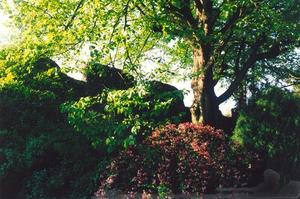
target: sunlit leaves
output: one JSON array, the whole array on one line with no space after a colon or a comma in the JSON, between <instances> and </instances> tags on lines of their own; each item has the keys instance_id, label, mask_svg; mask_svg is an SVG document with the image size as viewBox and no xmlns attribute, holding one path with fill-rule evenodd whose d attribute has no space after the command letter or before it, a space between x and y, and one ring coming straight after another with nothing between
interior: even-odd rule
<instances>
[{"instance_id":1,"label":"sunlit leaves","mask_svg":"<svg viewBox=\"0 0 300 199\"><path fill-rule=\"evenodd\" d=\"M44 56L53 57L57 56L69 58L79 56L84 46L94 46L99 54L89 58L108 65L123 67L132 72L139 78L142 70L141 66L153 48L160 48L162 44L178 40L181 44L171 49L168 53L171 61L163 65L158 62L162 67L161 73L167 72L174 63L184 69L191 65L191 47L200 42L209 43L216 49L227 37L231 37L225 48L225 56L220 55L216 52L212 55L216 61L215 68L219 68L224 61L228 66L232 66L231 62L237 57L235 47L245 38L247 46L251 46L260 36L265 35L267 43L262 48L267 48L275 42L290 38L299 38L299 34L296 21L292 20L291 16L298 16L294 11L289 14L289 10L298 9L293 0L283 3L274 0L261 2L248 0L238 1L213 1L213 12L216 16L212 34L205 36L201 22L197 27L190 27L177 12L176 9L181 9L185 6L182 1L151 1L125 0L119 1L61 0L42 1L38 0L30 1L16 1L16 10L12 15L21 30L22 34L18 47L14 49L16 60L20 59L24 63L37 57ZM191 1L190 7L193 17L197 19L194 2ZM228 31L222 32L227 25ZM243 54L247 55L248 51L244 50ZM170 4L175 9L169 9Z\"/></svg>"},{"instance_id":2,"label":"sunlit leaves","mask_svg":"<svg viewBox=\"0 0 300 199\"><path fill-rule=\"evenodd\" d=\"M167 122L176 121L181 118L180 114L171 116L170 118L164 117L163 115L169 112L171 104L177 99L176 94L172 92L168 93L152 93L146 87L138 86L124 90L107 90L94 97L82 97L79 101L71 103L65 103L62 107L62 111L67 113L70 124L75 127L76 130L85 135L92 141L95 146L100 145L107 145L108 151L112 151L121 146L126 147L137 144L137 139L140 139L151 132L154 128Z\"/></svg>"}]
</instances>

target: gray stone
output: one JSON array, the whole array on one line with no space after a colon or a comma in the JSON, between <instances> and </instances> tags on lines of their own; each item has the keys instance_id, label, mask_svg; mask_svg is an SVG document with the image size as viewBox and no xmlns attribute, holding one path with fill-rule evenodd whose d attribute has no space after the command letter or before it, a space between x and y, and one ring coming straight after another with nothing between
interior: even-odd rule
<instances>
[{"instance_id":1,"label":"gray stone","mask_svg":"<svg viewBox=\"0 0 300 199\"><path fill-rule=\"evenodd\" d=\"M271 169L268 169L264 171L264 184L266 189L271 191L275 191L279 189L280 185L280 175L275 171Z\"/></svg>"},{"instance_id":2,"label":"gray stone","mask_svg":"<svg viewBox=\"0 0 300 199\"><path fill-rule=\"evenodd\" d=\"M280 188L280 175L275 171L271 169L268 169L264 171L264 182L255 187L254 188L254 192L258 194L274 194L279 192Z\"/></svg>"}]
</instances>

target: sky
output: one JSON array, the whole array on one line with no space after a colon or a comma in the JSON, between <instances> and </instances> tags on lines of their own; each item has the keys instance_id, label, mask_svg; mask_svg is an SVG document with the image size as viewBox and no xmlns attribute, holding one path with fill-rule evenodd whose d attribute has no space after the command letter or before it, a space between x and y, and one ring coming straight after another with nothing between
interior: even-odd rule
<instances>
[{"instance_id":1,"label":"sky","mask_svg":"<svg viewBox=\"0 0 300 199\"><path fill-rule=\"evenodd\" d=\"M4 14L0 9L0 44L3 44L8 42L9 34L10 36L9 30L6 26L9 20L8 20L9 18L8 17L4 15Z\"/></svg>"},{"instance_id":2,"label":"sky","mask_svg":"<svg viewBox=\"0 0 300 199\"><path fill-rule=\"evenodd\" d=\"M9 43L10 40L13 36L13 32L8 28L9 22L9 17L7 16L0 10L0 45L4 45ZM193 99L193 95L191 87L191 83L190 81L187 81L183 82L172 82L170 83L178 89L188 91L185 93L184 100L185 106L190 107L192 104ZM224 115L230 113L231 108L235 107L234 106L234 102L233 100L229 100L224 103L220 105L220 109ZM225 89L219 84L215 87L215 89L217 96L223 93ZM81 74L77 72L70 75L74 78L78 79L82 79L82 74Z\"/></svg>"}]
</instances>

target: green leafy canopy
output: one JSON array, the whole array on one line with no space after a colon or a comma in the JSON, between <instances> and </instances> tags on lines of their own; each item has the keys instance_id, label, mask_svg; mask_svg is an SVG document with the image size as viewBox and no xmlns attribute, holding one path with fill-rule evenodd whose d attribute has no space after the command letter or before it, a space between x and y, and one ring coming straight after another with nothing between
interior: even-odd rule
<instances>
[{"instance_id":1,"label":"green leafy canopy","mask_svg":"<svg viewBox=\"0 0 300 199\"><path fill-rule=\"evenodd\" d=\"M240 63L245 62L247 57L253 50L252 46L259 42L264 41L259 47L262 58L272 57L268 52L277 50L290 49L299 44L299 4L294 0L283 1L273 0L255 1L245 0L241 1L211 0L198 1L162 0L155 1L149 0L112 0L108 1L98 0L19 0L14 2L15 4L13 12L9 7L7 1L3 1L2 5L11 15L21 32L21 36L17 45L12 46L13 51L5 56L5 62L14 63L25 63L30 60L45 56L52 57L58 56L73 57L81 51L87 44L91 53L98 54L93 59L107 65L118 65L129 69L135 73L139 73L145 60L149 60L148 52L157 48L164 49L165 54L170 56L168 60L156 59L155 61L166 68L166 63L172 63L172 67L161 71L173 71L175 66L182 68L191 68L192 60L191 52L193 48L206 43L210 43L212 48L215 62L215 78L230 77L234 76L234 67L238 58ZM201 4L210 7L211 14L210 21L211 27L210 34L205 34L205 24L201 18L203 13L199 13ZM173 40L174 46L167 45ZM238 56L241 50L243 55Z\"/></svg>"}]
</instances>

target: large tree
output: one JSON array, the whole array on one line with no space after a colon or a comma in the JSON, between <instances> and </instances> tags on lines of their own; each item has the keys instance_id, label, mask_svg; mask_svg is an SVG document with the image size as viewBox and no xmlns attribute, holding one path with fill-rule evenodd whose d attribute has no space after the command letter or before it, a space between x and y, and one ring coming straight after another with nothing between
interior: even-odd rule
<instances>
[{"instance_id":1,"label":"large tree","mask_svg":"<svg viewBox=\"0 0 300 199\"><path fill-rule=\"evenodd\" d=\"M284 52L292 51L295 47L299 46L300 36L300 7L299 0L189 0L47 0L17 0L13 8L5 2L2 7L9 11L21 33L18 44L2 54L5 59L5 65L13 65L26 64L40 57L68 56L73 57L85 46L89 46L92 59L110 65L120 65L134 73L139 74L143 62L149 58L154 57L153 50L163 49L167 62L174 63L166 69L171 73L174 68L180 67L191 71L192 85L194 100L191 110L193 122L209 124L216 126L222 117L218 107L223 102L236 93L245 80L250 71L263 71L261 62L275 58ZM218 97L214 89L217 83L225 80L228 85L227 90ZM161 58L157 62L163 62Z\"/></svg>"}]
</instances>

